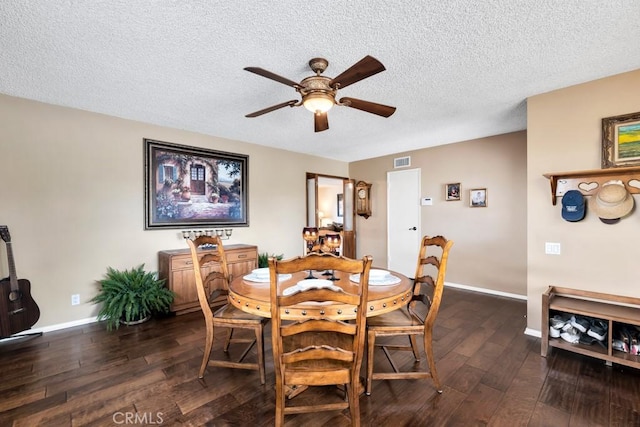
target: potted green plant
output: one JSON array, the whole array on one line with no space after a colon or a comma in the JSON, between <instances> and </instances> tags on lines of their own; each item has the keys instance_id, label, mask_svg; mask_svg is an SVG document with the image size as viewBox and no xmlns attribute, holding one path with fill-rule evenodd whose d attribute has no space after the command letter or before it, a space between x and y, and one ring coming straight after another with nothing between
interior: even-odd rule
<instances>
[{"instance_id":1,"label":"potted green plant","mask_svg":"<svg viewBox=\"0 0 640 427\"><path fill-rule=\"evenodd\" d=\"M264 268L268 267L268 258L270 257L274 257L278 260L282 260L283 258L283 254L277 255L273 254L269 254L266 252L258 254L258 267L260 268Z\"/></svg>"},{"instance_id":2,"label":"potted green plant","mask_svg":"<svg viewBox=\"0 0 640 427\"><path fill-rule=\"evenodd\" d=\"M105 278L99 281L100 289L97 295L89 301L95 304L102 304L98 314L98 320L106 320L106 325L108 330L119 327L120 323L131 324L148 320L153 313L167 313L174 299L175 293L164 286L165 280L156 278L158 274L144 271L144 263L137 267L122 271L108 267Z\"/></svg>"}]
</instances>

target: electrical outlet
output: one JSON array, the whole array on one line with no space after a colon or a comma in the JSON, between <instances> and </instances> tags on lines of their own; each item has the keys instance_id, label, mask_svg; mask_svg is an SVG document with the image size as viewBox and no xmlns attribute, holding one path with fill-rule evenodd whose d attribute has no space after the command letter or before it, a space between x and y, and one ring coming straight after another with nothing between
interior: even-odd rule
<instances>
[{"instance_id":1,"label":"electrical outlet","mask_svg":"<svg viewBox=\"0 0 640 427\"><path fill-rule=\"evenodd\" d=\"M560 255L561 253L561 245L560 243L556 243L546 242L545 245L545 254Z\"/></svg>"},{"instance_id":2,"label":"electrical outlet","mask_svg":"<svg viewBox=\"0 0 640 427\"><path fill-rule=\"evenodd\" d=\"M71 297L71 305L79 305L80 303L80 295L78 294L73 294Z\"/></svg>"}]
</instances>

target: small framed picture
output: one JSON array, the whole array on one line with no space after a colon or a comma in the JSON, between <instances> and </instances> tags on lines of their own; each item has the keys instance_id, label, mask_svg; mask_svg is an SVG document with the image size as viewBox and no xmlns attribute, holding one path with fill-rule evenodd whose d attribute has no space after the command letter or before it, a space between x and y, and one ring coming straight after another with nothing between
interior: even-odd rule
<instances>
[{"instance_id":1,"label":"small framed picture","mask_svg":"<svg viewBox=\"0 0 640 427\"><path fill-rule=\"evenodd\" d=\"M445 185L445 200L448 201L459 201L461 200L460 183L450 183Z\"/></svg>"},{"instance_id":2,"label":"small framed picture","mask_svg":"<svg viewBox=\"0 0 640 427\"><path fill-rule=\"evenodd\" d=\"M470 202L470 207L487 207L488 204L487 199L487 188L479 188L477 189L473 189L469 190Z\"/></svg>"}]
</instances>

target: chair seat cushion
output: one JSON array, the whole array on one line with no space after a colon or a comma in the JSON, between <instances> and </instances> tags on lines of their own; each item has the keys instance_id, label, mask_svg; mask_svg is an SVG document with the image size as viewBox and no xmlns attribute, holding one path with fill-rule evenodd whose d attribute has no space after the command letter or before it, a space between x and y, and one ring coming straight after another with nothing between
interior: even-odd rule
<instances>
[{"instance_id":1,"label":"chair seat cushion","mask_svg":"<svg viewBox=\"0 0 640 427\"><path fill-rule=\"evenodd\" d=\"M423 327L423 323L411 316L406 308L402 308L391 312L380 315L367 318L367 327L370 328L398 327L399 326L405 327L414 326L421 328Z\"/></svg>"}]
</instances>

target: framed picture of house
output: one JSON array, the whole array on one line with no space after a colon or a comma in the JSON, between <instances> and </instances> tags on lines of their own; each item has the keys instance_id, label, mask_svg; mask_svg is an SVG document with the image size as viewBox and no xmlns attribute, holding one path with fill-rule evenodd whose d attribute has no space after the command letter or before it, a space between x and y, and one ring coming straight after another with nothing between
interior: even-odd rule
<instances>
[{"instance_id":1,"label":"framed picture of house","mask_svg":"<svg viewBox=\"0 0 640 427\"><path fill-rule=\"evenodd\" d=\"M604 118L602 120L602 168L607 168L622 167L640 165L640 112Z\"/></svg>"},{"instance_id":2,"label":"framed picture of house","mask_svg":"<svg viewBox=\"0 0 640 427\"><path fill-rule=\"evenodd\" d=\"M469 190L470 207L487 207L488 204L487 199L487 188L478 188Z\"/></svg>"},{"instance_id":3,"label":"framed picture of house","mask_svg":"<svg viewBox=\"0 0 640 427\"><path fill-rule=\"evenodd\" d=\"M445 200L448 201L459 201L461 200L460 189L461 191L460 184L461 183L448 183L450 184L445 184Z\"/></svg>"},{"instance_id":4,"label":"framed picture of house","mask_svg":"<svg viewBox=\"0 0 640 427\"><path fill-rule=\"evenodd\" d=\"M144 186L145 208L145 229L196 227L237 226L248 226L248 155L243 155L169 143L144 138L144 157L145 182Z\"/></svg>"}]
</instances>

